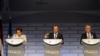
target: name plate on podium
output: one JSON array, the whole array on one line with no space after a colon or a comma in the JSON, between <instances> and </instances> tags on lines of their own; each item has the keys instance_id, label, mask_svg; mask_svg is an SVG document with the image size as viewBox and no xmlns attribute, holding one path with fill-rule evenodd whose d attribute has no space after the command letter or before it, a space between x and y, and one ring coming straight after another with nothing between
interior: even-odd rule
<instances>
[{"instance_id":1,"label":"name plate on podium","mask_svg":"<svg viewBox=\"0 0 100 56\"><path fill-rule=\"evenodd\" d=\"M18 45L22 43L23 43L24 40L22 39L6 39L6 42L11 45Z\"/></svg>"},{"instance_id":2,"label":"name plate on podium","mask_svg":"<svg viewBox=\"0 0 100 56\"><path fill-rule=\"evenodd\" d=\"M98 44L100 41L100 39L82 39L82 43L83 42L90 45Z\"/></svg>"},{"instance_id":3,"label":"name plate on podium","mask_svg":"<svg viewBox=\"0 0 100 56\"><path fill-rule=\"evenodd\" d=\"M43 39L43 41L47 44L51 45L55 45L61 43L62 39Z\"/></svg>"}]
</instances>

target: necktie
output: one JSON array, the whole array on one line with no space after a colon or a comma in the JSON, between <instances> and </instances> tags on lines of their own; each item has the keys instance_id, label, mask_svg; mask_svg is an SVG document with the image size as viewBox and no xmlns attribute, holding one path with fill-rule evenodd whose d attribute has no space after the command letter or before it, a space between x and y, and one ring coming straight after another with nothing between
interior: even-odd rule
<instances>
[{"instance_id":1,"label":"necktie","mask_svg":"<svg viewBox=\"0 0 100 56\"><path fill-rule=\"evenodd\" d=\"M90 33L88 33L88 39L90 39Z\"/></svg>"},{"instance_id":2,"label":"necktie","mask_svg":"<svg viewBox=\"0 0 100 56\"><path fill-rule=\"evenodd\" d=\"M56 32L54 38L56 39L57 38L57 34Z\"/></svg>"}]
</instances>

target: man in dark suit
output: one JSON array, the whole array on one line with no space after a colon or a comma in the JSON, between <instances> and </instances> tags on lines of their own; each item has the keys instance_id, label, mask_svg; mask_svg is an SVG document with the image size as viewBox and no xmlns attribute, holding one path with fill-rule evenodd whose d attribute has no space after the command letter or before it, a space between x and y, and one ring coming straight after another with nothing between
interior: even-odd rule
<instances>
[{"instance_id":1,"label":"man in dark suit","mask_svg":"<svg viewBox=\"0 0 100 56\"><path fill-rule=\"evenodd\" d=\"M59 34L59 26L58 25L54 25L53 28L53 32L48 34L48 32L45 36L45 38L48 39L62 39L62 42L60 43L64 44L63 36L60 32Z\"/></svg>"},{"instance_id":2,"label":"man in dark suit","mask_svg":"<svg viewBox=\"0 0 100 56\"><path fill-rule=\"evenodd\" d=\"M80 44L82 41L82 39L96 39L97 37L95 32L92 32L92 28L91 25L87 24L85 27L85 34L84 32L81 36Z\"/></svg>"}]
</instances>

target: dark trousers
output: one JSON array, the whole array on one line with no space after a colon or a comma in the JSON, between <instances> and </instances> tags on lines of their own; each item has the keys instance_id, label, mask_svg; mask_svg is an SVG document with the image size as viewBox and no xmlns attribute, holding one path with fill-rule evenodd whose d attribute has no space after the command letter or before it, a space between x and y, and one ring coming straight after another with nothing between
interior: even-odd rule
<instances>
[{"instance_id":1,"label":"dark trousers","mask_svg":"<svg viewBox=\"0 0 100 56\"><path fill-rule=\"evenodd\" d=\"M1 56L1 50L0 52L0 56Z\"/></svg>"}]
</instances>

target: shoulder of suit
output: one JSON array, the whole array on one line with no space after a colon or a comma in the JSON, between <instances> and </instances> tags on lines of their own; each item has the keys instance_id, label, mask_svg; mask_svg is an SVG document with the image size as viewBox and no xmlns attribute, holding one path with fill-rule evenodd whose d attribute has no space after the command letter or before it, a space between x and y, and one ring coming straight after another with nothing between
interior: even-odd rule
<instances>
[{"instance_id":1,"label":"shoulder of suit","mask_svg":"<svg viewBox=\"0 0 100 56\"><path fill-rule=\"evenodd\" d=\"M90 32L94 34L96 33L94 32ZM83 33L81 34L87 34L85 33L87 32Z\"/></svg>"},{"instance_id":2,"label":"shoulder of suit","mask_svg":"<svg viewBox=\"0 0 100 56\"><path fill-rule=\"evenodd\" d=\"M24 34L22 34L22 36L27 36Z\"/></svg>"},{"instance_id":3,"label":"shoulder of suit","mask_svg":"<svg viewBox=\"0 0 100 56\"><path fill-rule=\"evenodd\" d=\"M53 33L48 33L51 34L55 34Z\"/></svg>"},{"instance_id":4,"label":"shoulder of suit","mask_svg":"<svg viewBox=\"0 0 100 56\"><path fill-rule=\"evenodd\" d=\"M58 33L61 35L62 35L62 33Z\"/></svg>"},{"instance_id":5,"label":"shoulder of suit","mask_svg":"<svg viewBox=\"0 0 100 56\"><path fill-rule=\"evenodd\" d=\"M91 32L93 34L97 34L95 32Z\"/></svg>"},{"instance_id":6,"label":"shoulder of suit","mask_svg":"<svg viewBox=\"0 0 100 56\"><path fill-rule=\"evenodd\" d=\"M22 34L22 36L27 36L24 34ZM12 34L15 36L17 34Z\"/></svg>"},{"instance_id":7,"label":"shoulder of suit","mask_svg":"<svg viewBox=\"0 0 100 56\"><path fill-rule=\"evenodd\" d=\"M62 35L62 33L57 33L60 35Z\"/></svg>"}]
</instances>

